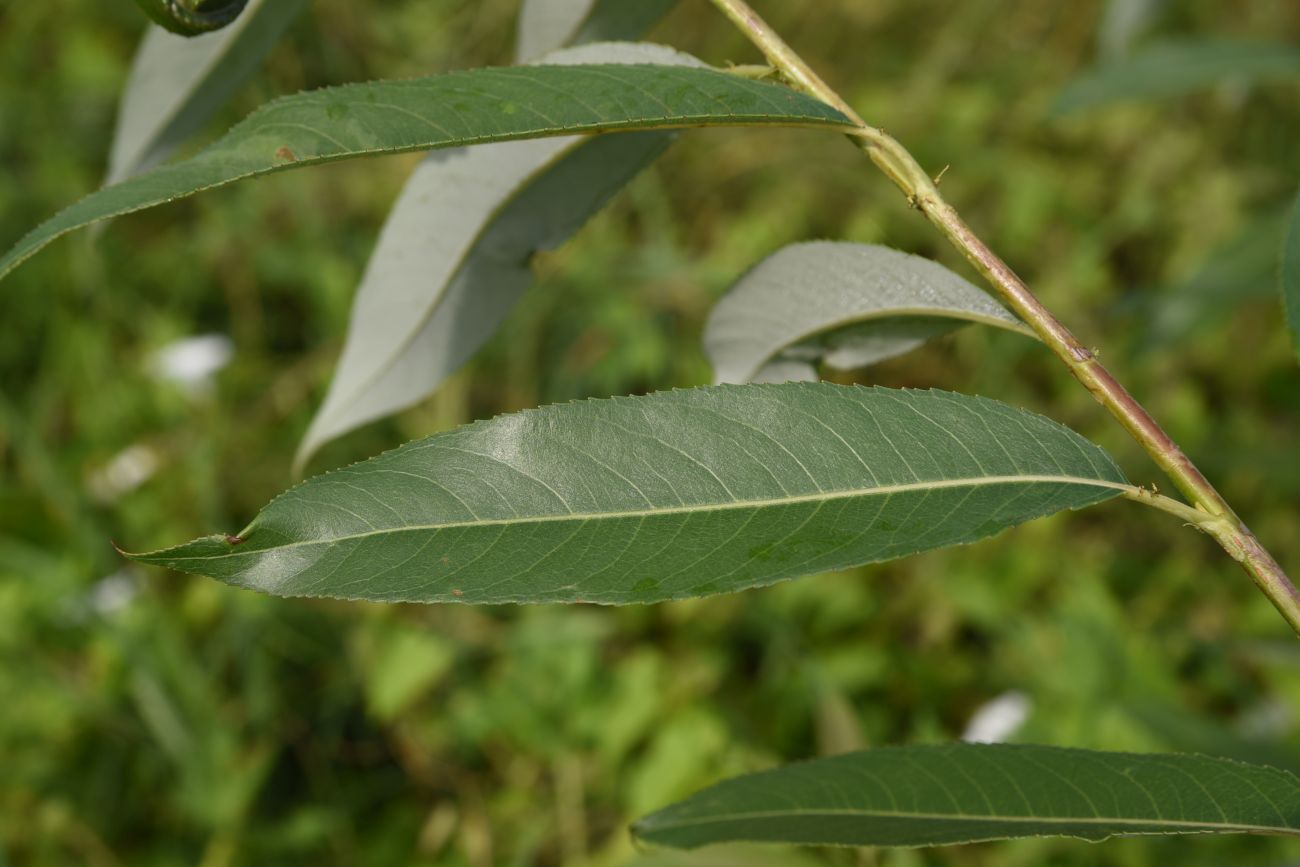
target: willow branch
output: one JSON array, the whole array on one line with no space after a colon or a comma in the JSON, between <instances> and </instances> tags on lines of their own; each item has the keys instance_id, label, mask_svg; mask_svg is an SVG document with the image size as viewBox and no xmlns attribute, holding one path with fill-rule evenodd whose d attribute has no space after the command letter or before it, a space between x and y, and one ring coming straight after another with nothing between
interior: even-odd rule
<instances>
[{"instance_id":1,"label":"willow branch","mask_svg":"<svg viewBox=\"0 0 1300 867\"><path fill-rule=\"evenodd\" d=\"M1186 506L1168 498L1129 498L1179 515L1170 502L1186 510L1181 516L1212 536L1246 571L1296 632L1300 635L1300 593L1277 563L1209 481L1149 413L1100 362L1095 355L1040 302L1023 280L972 231L940 194L937 185L904 146L883 131L866 123L744 0L711 0L762 52L770 64L794 87L839 110L857 126L848 136L902 191L910 203L935 225L995 289L1009 307L1028 324L1085 388L1108 410L1153 459L1192 505Z\"/></svg>"}]
</instances>

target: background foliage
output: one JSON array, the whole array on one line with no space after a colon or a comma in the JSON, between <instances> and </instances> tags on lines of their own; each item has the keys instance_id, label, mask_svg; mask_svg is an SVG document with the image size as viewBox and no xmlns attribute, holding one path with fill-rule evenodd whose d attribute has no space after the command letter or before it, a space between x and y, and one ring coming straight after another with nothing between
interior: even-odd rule
<instances>
[{"instance_id":1,"label":"background foliage","mask_svg":"<svg viewBox=\"0 0 1300 867\"><path fill-rule=\"evenodd\" d=\"M327 166L247 184L114 222L96 241L81 233L23 266L0 298L0 864L621 864L633 858L626 821L724 776L862 745L952 740L988 700L1016 690L1032 707L1015 740L1110 749L1195 749L1300 766L1300 652L1273 611L1211 543L1121 502L1028 525L992 542L746 594L640 608L391 607L269 599L204 581L125 566L108 540L141 550L241 524L288 481L286 469L338 355L353 289L380 224L417 156ZM1116 368L1288 565L1300 564L1300 381L1272 285L1282 209L1296 186L1300 82L1225 83L1174 98L1053 114L1060 89L1102 58L1168 38L1300 39L1300 10L1286 0L1166 3L1145 29L1114 34L1099 3L837 1L808 10L771 3L763 11L858 108L937 169L951 161L945 193L1080 334L1094 336ZM891 245L965 269L896 193L837 138L802 131L691 133L564 248L538 260L539 281L486 350L423 406L329 445L312 465L324 469L467 420L545 403L708 382L699 336L710 304L747 266L786 243L824 236ZM117 100L143 21L130 3L51 2L0 6L0 234L9 239L100 183ZM273 95L333 83L510 61L514 2L365 3L318 0L212 129L221 129ZM1156 474L1043 349L1014 335L974 328L857 376L858 381L967 390L1047 413L1107 446L1139 483ZM1172 858L1269 865L1297 855L1292 843L1246 840L1031 841L922 852L768 854L774 864L1143 864ZM650 35L718 64L753 54L704 3L683 3ZM234 358L205 389L160 377L157 353L176 338L228 334ZM686 856L651 855L645 864L692 863Z\"/></svg>"}]
</instances>

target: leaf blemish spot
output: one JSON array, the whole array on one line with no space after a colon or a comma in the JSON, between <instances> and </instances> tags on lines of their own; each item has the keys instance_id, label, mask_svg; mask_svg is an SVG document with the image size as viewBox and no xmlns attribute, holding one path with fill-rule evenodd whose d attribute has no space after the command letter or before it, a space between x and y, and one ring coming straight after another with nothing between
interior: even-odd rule
<instances>
[{"instance_id":1,"label":"leaf blemish spot","mask_svg":"<svg viewBox=\"0 0 1300 867\"><path fill-rule=\"evenodd\" d=\"M275 159L291 162L297 162L298 158L294 152L287 146L281 146L275 151Z\"/></svg>"},{"instance_id":2,"label":"leaf blemish spot","mask_svg":"<svg viewBox=\"0 0 1300 867\"><path fill-rule=\"evenodd\" d=\"M235 546L242 544L247 540L237 535L233 535L227 534L223 537L228 545Z\"/></svg>"}]
</instances>

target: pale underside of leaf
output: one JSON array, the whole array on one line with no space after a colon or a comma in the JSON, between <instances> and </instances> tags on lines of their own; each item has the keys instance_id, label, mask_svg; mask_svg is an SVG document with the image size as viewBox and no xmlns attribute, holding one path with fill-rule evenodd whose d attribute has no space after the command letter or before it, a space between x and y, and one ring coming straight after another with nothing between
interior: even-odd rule
<instances>
[{"instance_id":1,"label":"pale underside of leaf","mask_svg":"<svg viewBox=\"0 0 1300 867\"><path fill-rule=\"evenodd\" d=\"M303 440L295 463L298 468L324 443L356 427L416 403L465 362L496 329L531 282L531 255L560 245L630 179L669 145L673 132L647 132L616 136L570 137L499 143L433 153L417 168L388 217L357 292L344 349L328 395ZM662 46L606 43L553 52L540 62L548 64L657 64L701 67L700 61Z\"/></svg>"},{"instance_id":2,"label":"pale underside of leaf","mask_svg":"<svg viewBox=\"0 0 1300 867\"><path fill-rule=\"evenodd\" d=\"M756 265L716 304L706 327L704 343L718 382L779 381L783 378L815 378L814 365L820 361L833 368L846 370L866 366L913 349L933 337L969 323L981 323L1033 336L1033 332L985 292L935 262L878 245L823 241L789 245Z\"/></svg>"},{"instance_id":3,"label":"pale underside of leaf","mask_svg":"<svg viewBox=\"0 0 1300 867\"><path fill-rule=\"evenodd\" d=\"M149 207L246 178L333 160L512 140L589 133L715 126L784 126L843 129L850 121L829 106L780 86L703 69L656 66L605 66L486 68L410 80L351 84L281 98L264 106L195 157L162 167L89 195L31 231L0 259L0 277L59 235L96 221Z\"/></svg>"},{"instance_id":4,"label":"pale underside of leaf","mask_svg":"<svg viewBox=\"0 0 1300 867\"><path fill-rule=\"evenodd\" d=\"M884 748L811 761L726 781L637 822L633 832L647 842L681 848L736 841L836 845L925 846L1033 836L1067 836L1096 841L1119 835L1210 833L1300 834L1300 780L1283 770L1202 756L1111 753L1036 746L960 745Z\"/></svg>"},{"instance_id":5,"label":"pale underside of leaf","mask_svg":"<svg viewBox=\"0 0 1300 867\"><path fill-rule=\"evenodd\" d=\"M1064 114L1131 100L1169 98L1219 84L1300 77L1300 48L1286 43L1208 39L1163 42L1147 46L1127 56L1086 71L1068 85L1059 96L1052 110L1057 114Z\"/></svg>"},{"instance_id":6,"label":"pale underside of leaf","mask_svg":"<svg viewBox=\"0 0 1300 867\"><path fill-rule=\"evenodd\" d=\"M163 162L188 136L196 132L251 74L304 6L305 0L252 0L232 25L197 37L184 37L150 25L140 44L124 91L111 149L105 185L111 185Z\"/></svg>"},{"instance_id":7,"label":"pale underside of leaf","mask_svg":"<svg viewBox=\"0 0 1300 867\"><path fill-rule=\"evenodd\" d=\"M583 601L624 604L712 594L978 540L1035 517L1100 502L1129 489L1123 476L1105 452L1048 419L992 401L958 394L800 384L711 387L557 406L500 417L427 438L359 464L314 478L272 501L234 542L218 535L136 558L279 595L331 596L391 601L534 602Z\"/></svg>"},{"instance_id":8,"label":"pale underside of leaf","mask_svg":"<svg viewBox=\"0 0 1300 867\"><path fill-rule=\"evenodd\" d=\"M1285 233L1279 271L1279 281L1286 317L1297 358L1300 359L1300 193L1298 193Z\"/></svg>"},{"instance_id":9,"label":"pale underside of leaf","mask_svg":"<svg viewBox=\"0 0 1300 867\"><path fill-rule=\"evenodd\" d=\"M578 45L593 42L632 40L639 38L674 5L675 0L563 0L524 0L519 16L516 49L516 62L527 62L567 45Z\"/></svg>"}]
</instances>

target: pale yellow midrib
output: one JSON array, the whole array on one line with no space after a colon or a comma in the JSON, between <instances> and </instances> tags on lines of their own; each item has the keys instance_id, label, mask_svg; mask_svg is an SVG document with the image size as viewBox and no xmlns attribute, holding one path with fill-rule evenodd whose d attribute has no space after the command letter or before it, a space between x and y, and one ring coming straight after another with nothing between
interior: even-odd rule
<instances>
[{"instance_id":1,"label":"pale yellow midrib","mask_svg":"<svg viewBox=\"0 0 1300 867\"><path fill-rule=\"evenodd\" d=\"M1132 485L1093 478L1052 475L1011 475L928 481L797 495L757 500L736 500L712 504L591 513L567 513L516 518L476 520L385 528L324 539L293 542L268 548L243 551L236 549L216 555L166 557L170 561L193 561L223 559L238 556L252 556L268 551L344 542L397 533L543 523L653 517L755 508L766 508L810 502L824 502L870 496L886 496L917 491L1016 483L1033 484L1059 484L1106 488L1122 493L1134 490ZM256 530L256 520L247 530Z\"/></svg>"}]
</instances>

